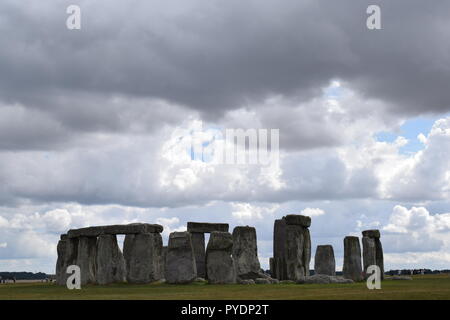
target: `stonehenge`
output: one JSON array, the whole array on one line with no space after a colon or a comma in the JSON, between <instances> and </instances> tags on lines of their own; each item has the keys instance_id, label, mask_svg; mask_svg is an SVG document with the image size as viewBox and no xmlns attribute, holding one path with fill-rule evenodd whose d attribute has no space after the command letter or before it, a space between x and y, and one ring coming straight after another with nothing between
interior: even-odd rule
<instances>
[{"instance_id":1,"label":"stonehenge","mask_svg":"<svg viewBox=\"0 0 450 320\"><path fill-rule=\"evenodd\" d=\"M188 283L194 281L197 277L197 271L195 258L190 232L174 232L170 234L169 238L167 254L165 264L165 278L167 283L180 284Z\"/></svg>"},{"instance_id":2,"label":"stonehenge","mask_svg":"<svg viewBox=\"0 0 450 320\"><path fill-rule=\"evenodd\" d=\"M81 273L81 283L82 285L90 283L92 284L96 282L95 272L96 268L97 246L97 239L94 237L90 237L80 236L78 242L77 260L76 264L80 267Z\"/></svg>"},{"instance_id":3,"label":"stonehenge","mask_svg":"<svg viewBox=\"0 0 450 320\"><path fill-rule=\"evenodd\" d=\"M384 272L383 253L379 230L366 230L362 232L362 255L359 238L354 236L344 237L343 277L336 275L336 265L334 249L331 245L318 245L315 253L314 266L314 275L310 276L311 242L310 230L311 218L307 216L290 214L274 221L273 246L273 257L269 259L270 275L262 271L258 255L256 228L249 226L237 226L229 233L229 224L223 223L187 222L187 231L170 233L167 246L163 246L162 232L163 228L160 224L136 223L121 225L96 226L70 230L65 234L61 235L57 245L56 280L57 285L65 285L69 275L66 272L68 266L75 265L80 267L81 285L96 284L103 285L125 282L137 284L144 284L154 282L166 282L170 284L182 284L201 281L213 284L221 284L332 283L350 283L363 280L368 266L375 265L380 266L382 277ZM118 244L117 235L124 235L123 252ZM205 233L210 233L209 241L205 247Z\"/></svg>"},{"instance_id":4,"label":"stonehenge","mask_svg":"<svg viewBox=\"0 0 450 320\"><path fill-rule=\"evenodd\" d=\"M125 259L126 267L126 278L129 283L148 283L156 281L164 277L163 275L162 248L162 236L158 233L143 233L141 234L129 234L125 237L123 254Z\"/></svg>"},{"instance_id":5,"label":"stonehenge","mask_svg":"<svg viewBox=\"0 0 450 320\"><path fill-rule=\"evenodd\" d=\"M362 236L363 252L363 265L364 267L363 272L366 277L367 268L371 265L376 265L381 269L381 274L382 280L384 277L384 264L383 251L380 239L380 234L379 230L366 230L362 232L363 238Z\"/></svg>"},{"instance_id":6,"label":"stonehenge","mask_svg":"<svg viewBox=\"0 0 450 320\"><path fill-rule=\"evenodd\" d=\"M311 242L309 230L311 223L311 218L303 215L295 215L291 214L286 216L279 220L275 220L274 229L273 244L274 248L273 267L271 271L273 277L280 280L290 280L297 281L309 275L309 269L311 254Z\"/></svg>"},{"instance_id":7,"label":"stonehenge","mask_svg":"<svg viewBox=\"0 0 450 320\"><path fill-rule=\"evenodd\" d=\"M362 268L361 263L361 250L359 240L359 238L354 236L348 236L344 238L344 257L343 274L344 278L350 279L354 281L359 281L363 280Z\"/></svg>"},{"instance_id":8,"label":"stonehenge","mask_svg":"<svg viewBox=\"0 0 450 320\"><path fill-rule=\"evenodd\" d=\"M144 283L158 280L162 277L161 262L162 239L160 233L164 230L161 225L138 223L123 225L111 225L73 229L62 235L57 247L58 258L56 268L56 282L60 285L66 285L67 274L66 270L69 265L79 265L81 272L81 284L109 284L117 282L125 282L128 278L129 282ZM124 249L124 255L118 245L116 235L125 234ZM145 261L148 256L151 262Z\"/></svg>"},{"instance_id":9,"label":"stonehenge","mask_svg":"<svg viewBox=\"0 0 450 320\"><path fill-rule=\"evenodd\" d=\"M318 245L316 251L314 265L315 274L334 276L336 275L335 266L335 260L333 247L330 245Z\"/></svg>"},{"instance_id":10,"label":"stonehenge","mask_svg":"<svg viewBox=\"0 0 450 320\"><path fill-rule=\"evenodd\" d=\"M238 226L234 228L232 235L233 239L232 255L236 265L236 272L239 279L246 280L260 278L261 276L261 269L257 251L257 245L256 230L254 227L244 226Z\"/></svg>"},{"instance_id":11,"label":"stonehenge","mask_svg":"<svg viewBox=\"0 0 450 320\"><path fill-rule=\"evenodd\" d=\"M216 231L229 232L229 225L224 223L216 223L194 222L187 222L187 230L191 235L192 243L194 250L198 277L206 278L206 262L205 239L205 233L210 233Z\"/></svg>"},{"instance_id":12,"label":"stonehenge","mask_svg":"<svg viewBox=\"0 0 450 320\"><path fill-rule=\"evenodd\" d=\"M67 235L61 235L60 239L57 245L57 252L56 275L56 283L59 285L65 285L66 283L66 273L65 271L67 267L65 260L67 244Z\"/></svg>"},{"instance_id":13,"label":"stonehenge","mask_svg":"<svg viewBox=\"0 0 450 320\"><path fill-rule=\"evenodd\" d=\"M125 282L126 277L125 262L123 255L117 243L117 236L110 234L101 234L97 240L96 270L96 281L99 285L120 282Z\"/></svg>"},{"instance_id":14,"label":"stonehenge","mask_svg":"<svg viewBox=\"0 0 450 320\"><path fill-rule=\"evenodd\" d=\"M234 260L232 256L233 244L233 237L229 232L213 231L210 236L206 251L206 272L209 283L218 284L227 284L236 283L236 269Z\"/></svg>"}]
</instances>

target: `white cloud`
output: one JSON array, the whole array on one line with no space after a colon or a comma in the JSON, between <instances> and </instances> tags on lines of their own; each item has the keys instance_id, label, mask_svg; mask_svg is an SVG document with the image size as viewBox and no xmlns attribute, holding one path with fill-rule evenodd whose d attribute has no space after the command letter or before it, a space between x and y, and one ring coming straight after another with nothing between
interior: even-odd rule
<instances>
[{"instance_id":1,"label":"white cloud","mask_svg":"<svg viewBox=\"0 0 450 320\"><path fill-rule=\"evenodd\" d=\"M253 205L249 203L231 203L231 207L232 211L231 215L239 221L243 222L246 221L248 222L254 220L260 220L270 218L272 218L274 213L279 207L279 205L261 206Z\"/></svg>"},{"instance_id":2,"label":"white cloud","mask_svg":"<svg viewBox=\"0 0 450 320\"><path fill-rule=\"evenodd\" d=\"M320 216L325 214L325 211L319 208L306 208L301 211L302 216L303 215L312 217L316 216Z\"/></svg>"}]
</instances>

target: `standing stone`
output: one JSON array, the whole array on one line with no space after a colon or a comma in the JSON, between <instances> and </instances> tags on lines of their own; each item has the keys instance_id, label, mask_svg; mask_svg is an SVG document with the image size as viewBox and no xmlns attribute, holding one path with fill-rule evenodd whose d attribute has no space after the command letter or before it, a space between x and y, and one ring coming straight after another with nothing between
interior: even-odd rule
<instances>
[{"instance_id":1,"label":"standing stone","mask_svg":"<svg viewBox=\"0 0 450 320\"><path fill-rule=\"evenodd\" d=\"M167 251L165 275L167 283L189 283L196 279L197 275L196 264L195 257L192 244L191 235L189 232L174 232L169 235L168 251Z\"/></svg>"},{"instance_id":2,"label":"standing stone","mask_svg":"<svg viewBox=\"0 0 450 320\"><path fill-rule=\"evenodd\" d=\"M361 250L359 241L359 237L350 236L344 237L344 257L343 274L344 278L348 279L352 279L354 281L362 281L363 279L362 273L361 258Z\"/></svg>"},{"instance_id":3,"label":"standing stone","mask_svg":"<svg viewBox=\"0 0 450 320\"><path fill-rule=\"evenodd\" d=\"M200 277L205 278L206 276L206 263L205 258L206 260L205 243L205 238L204 233L196 232L191 232L191 237L196 263L197 273L198 277Z\"/></svg>"},{"instance_id":4,"label":"standing stone","mask_svg":"<svg viewBox=\"0 0 450 320\"><path fill-rule=\"evenodd\" d=\"M297 281L295 280L300 280L306 276L303 256L304 252L304 244L305 244L303 228L299 225L286 225L286 259L287 279Z\"/></svg>"},{"instance_id":5,"label":"standing stone","mask_svg":"<svg viewBox=\"0 0 450 320\"><path fill-rule=\"evenodd\" d=\"M66 273L66 269L67 267L65 263L66 258L67 240L65 239L60 239L57 245L57 252L58 258L57 256L56 271L56 283L59 285L66 285L66 280L67 278Z\"/></svg>"},{"instance_id":6,"label":"standing stone","mask_svg":"<svg viewBox=\"0 0 450 320\"><path fill-rule=\"evenodd\" d=\"M223 284L236 283L236 275L235 264L232 256L233 243L233 239L231 234L227 232L222 232L216 231L211 233L206 252L206 266L208 281L214 284Z\"/></svg>"},{"instance_id":7,"label":"standing stone","mask_svg":"<svg viewBox=\"0 0 450 320\"><path fill-rule=\"evenodd\" d=\"M330 245L319 245L316 250L314 268L315 274L319 274L332 276L336 276L335 267L335 260L333 247Z\"/></svg>"},{"instance_id":8,"label":"standing stone","mask_svg":"<svg viewBox=\"0 0 450 320\"><path fill-rule=\"evenodd\" d=\"M311 254L311 244L310 233L308 228L311 224L311 217L300 215L288 215L283 218L286 223L285 231L286 235L286 241L285 245L286 255L286 261L287 279L297 281L309 275L309 269Z\"/></svg>"},{"instance_id":9,"label":"standing stone","mask_svg":"<svg viewBox=\"0 0 450 320\"><path fill-rule=\"evenodd\" d=\"M75 265L77 262L78 251L78 247L79 239L77 238L67 238L66 243L65 264L66 268L71 265ZM66 273L66 270L64 270L64 273Z\"/></svg>"},{"instance_id":10,"label":"standing stone","mask_svg":"<svg viewBox=\"0 0 450 320\"><path fill-rule=\"evenodd\" d=\"M275 273L275 268L274 259L275 258L271 257L270 256L269 261L270 274L272 278L276 278Z\"/></svg>"},{"instance_id":11,"label":"standing stone","mask_svg":"<svg viewBox=\"0 0 450 320\"><path fill-rule=\"evenodd\" d=\"M363 258L364 274L370 265L376 265L380 268L381 272L381 278L384 279L384 262L382 246L380 240L380 234L379 230L366 230L362 232L363 236L362 240L363 246Z\"/></svg>"},{"instance_id":12,"label":"standing stone","mask_svg":"<svg viewBox=\"0 0 450 320\"><path fill-rule=\"evenodd\" d=\"M124 239L123 248L123 254L126 268L127 276L130 269L131 258L131 254L133 250L135 234L127 234Z\"/></svg>"},{"instance_id":13,"label":"standing stone","mask_svg":"<svg viewBox=\"0 0 450 320\"><path fill-rule=\"evenodd\" d=\"M367 237L363 237L362 239L363 251L363 260L364 272L366 272L367 268L371 265L376 265L376 250L375 239Z\"/></svg>"},{"instance_id":14,"label":"standing stone","mask_svg":"<svg viewBox=\"0 0 450 320\"><path fill-rule=\"evenodd\" d=\"M162 236L158 233L141 233L143 234L128 235L125 237L124 248L124 255L126 266L126 278L129 283L149 283L159 280L163 277L163 273L161 269L162 259Z\"/></svg>"},{"instance_id":15,"label":"standing stone","mask_svg":"<svg viewBox=\"0 0 450 320\"><path fill-rule=\"evenodd\" d=\"M97 283L101 285L119 282L125 282L126 278L126 270L124 258L117 243L117 239L116 235L107 234L103 234L98 237L97 244L97 256L96 263L97 267L96 277Z\"/></svg>"},{"instance_id":16,"label":"standing stone","mask_svg":"<svg viewBox=\"0 0 450 320\"><path fill-rule=\"evenodd\" d=\"M80 268L81 276L81 285L90 284L94 284L96 281L96 251L97 237L90 237L80 236L78 243L77 264Z\"/></svg>"},{"instance_id":17,"label":"standing stone","mask_svg":"<svg viewBox=\"0 0 450 320\"><path fill-rule=\"evenodd\" d=\"M273 270L272 277L276 278L280 280L287 280L286 257L286 223L284 219L277 219L274 224L273 243L273 251L274 255L273 260Z\"/></svg>"},{"instance_id":18,"label":"standing stone","mask_svg":"<svg viewBox=\"0 0 450 320\"><path fill-rule=\"evenodd\" d=\"M303 227L304 246L303 259L303 263L305 271L305 275L309 277L310 272L310 268L311 252L311 240L310 233L309 229L305 227L304 229Z\"/></svg>"},{"instance_id":19,"label":"standing stone","mask_svg":"<svg viewBox=\"0 0 450 320\"><path fill-rule=\"evenodd\" d=\"M381 242L379 238L377 238L376 240L375 238L376 252L376 264L380 267L381 273L381 278L383 281L384 277L384 259L382 246Z\"/></svg>"},{"instance_id":20,"label":"standing stone","mask_svg":"<svg viewBox=\"0 0 450 320\"><path fill-rule=\"evenodd\" d=\"M260 267L260 263L258 259L257 246L256 229L253 227L245 226L239 226L234 228L232 236L233 236L233 241L232 256L235 262L237 275L241 279L255 279L261 277Z\"/></svg>"},{"instance_id":21,"label":"standing stone","mask_svg":"<svg viewBox=\"0 0 450 320\"><path fill-rule=\"evenodd\" d=\"M168 247L167 246L163 246L162 248L161 261L161 269L162 275L164 279L166 278L165 273L166 267L166 263Z\"/></svg>"}]
</instances>

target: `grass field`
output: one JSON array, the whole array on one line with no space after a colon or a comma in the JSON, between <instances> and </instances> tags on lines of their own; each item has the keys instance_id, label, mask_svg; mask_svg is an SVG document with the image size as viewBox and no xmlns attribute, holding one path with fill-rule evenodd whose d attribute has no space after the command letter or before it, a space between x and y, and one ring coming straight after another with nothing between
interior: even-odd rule
<instances>
[{"instance_id":1,"label":"grass field","mask_svg":"<svg viewBox=\"0 0 450 320\"><path fill-rule=\"evenodd\" d=\"M212 300L221 299L266 299L270 300L275 299L287 300L296 299L364 299L450 299L450 275L425 275L423 276L415 276L413 281L398 281L388 280L382 281L382 290L367 290L365 283L321 285L299 285L295 284L273 285L213 285L203 284L177 285L160 284L138 285L121 284L105 286L85 286L80 290L68 290L67 288L47 283L36 283L0 284L0 300L11 299L80 299L87 300L98 299L102 300L119 299L163 299L172 300L185 299L189 300L204 299Z\"/></svg>"}]
</instances>

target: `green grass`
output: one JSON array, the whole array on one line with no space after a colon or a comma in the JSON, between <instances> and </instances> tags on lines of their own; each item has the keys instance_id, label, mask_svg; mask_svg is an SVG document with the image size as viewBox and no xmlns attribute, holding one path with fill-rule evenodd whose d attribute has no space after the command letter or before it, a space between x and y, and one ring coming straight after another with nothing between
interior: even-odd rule
<instances>
[{"instance_id":1,"label":"green grass","mask_svg":"<svg viewBox=\"0 0 450 320\"><path fill-rule=\"evenodd\" d=\"M176 285L160 284L138 285L120 284L105 286L85 286L80 290L72 290L53 284L44 283L0 284L0 300L11 299L81 299L86 300L99 299L103 300L118 299L186 299L190 300L201 299L281 299L285 300L296 299L429 299L450 299L450 275L426 275L424 276L415 276L413 281L398 281L388 280L382 281L382 290L368 290L365 283L320 285L299 285L295 284L275 285L212 285L204 284Z\"/></svg>"}]
</instances>

